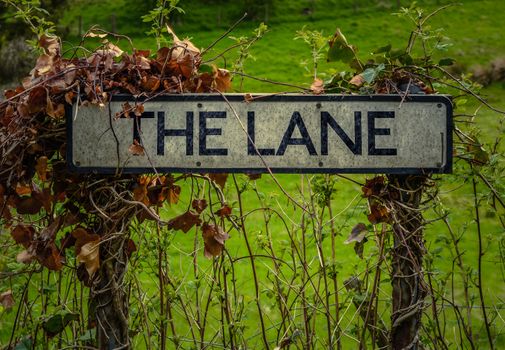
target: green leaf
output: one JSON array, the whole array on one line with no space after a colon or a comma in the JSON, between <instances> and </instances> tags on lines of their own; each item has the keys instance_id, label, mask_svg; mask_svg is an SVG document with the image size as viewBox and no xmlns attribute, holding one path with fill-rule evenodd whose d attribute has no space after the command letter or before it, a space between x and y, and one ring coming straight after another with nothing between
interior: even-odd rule
<instances>
[{"instance_id":1,"label":"green leaf","mask_svg":"<svg viewBox=\"0 0 505 350\"><path fill-rule=\"evenodd\" d=\"M373 51L373 54L387 53L391 51L392 46L393 45L389 44L388 45L381 47Z\"/></svg>"},{"instance_id":2,"label":"green leaf","mask_svg":"<svg viewBox=\"0 0 505 350\"><path fill-rule=\"evenodd\" d=\"M456 59L448 58L444 58L440 60L438 64L440 66L450 66L454 64L455 60Z\"/></svg>"},{"instance_id":3,"label":"green leaf","mask_svg":"<svg viewBox=\"0 0 505 350\"><path fill-rule=\"evenodd\" d=\"M376 70L372 68L368 68L361 74L365 81L369 84L373 82L377 74L376 75Z\"/></svg>"},{"instance_id":4,"label":"green leaf","mask_svg":"<svg viewBox=\"0 0 505 350\"><path fill-rule=\"evenodd\" d=\"M79 314L74 313L66 311L63 311L52 316L43 323L43 328L46 332L49 337L52 337L62 332L64 329L71 321L79 319Z\"/></svg>"},{"instance_id":5,"label":"green leaf","mask_svg":"<svg viewBox=\"0 0 505 350\"><path fill-rule=\"evenodd\" d=\"M83 335L82 334L79 338L80 341L85 342L93 341L95 339L96 335L96 328L95 328L87 330Z\"/></svg>"},{"instance_id":6,"label":"green leaf","mask_svg":"<svg viewBox=\"0 0 505 350\"><path fill-rule=\"evenodd\" d=\"M356 52L356 48L353 46L348 44L347 40L340 30L341 29L337 28L336 32L332 38L329 42L329 48L327 56L327 61L330 62L340 61L346 63L350 63L355 58Z\"/></svg>"},{"instance_id":7,"label":"green leaf","mask_svg":"<svg viewBox=\"0 0 505 350\"><path fill-rule=\"evenodd\" d=\"M33 343L30 337L29 336L25 336L19 343L18 342L14 348L14 350L32 350L33 348Z\"/></svg>"},{"instance_id":8,"label":"green leaf","mask_svg":"<svg viewBox=\"0 0 505 350\"><path fill-rule=\"evenodd\" d=\"M213 71L213 67L211 65L203 64L201 66L200 64L198 71L201 73L212 73Z\"/></svg>"}]
</instances>

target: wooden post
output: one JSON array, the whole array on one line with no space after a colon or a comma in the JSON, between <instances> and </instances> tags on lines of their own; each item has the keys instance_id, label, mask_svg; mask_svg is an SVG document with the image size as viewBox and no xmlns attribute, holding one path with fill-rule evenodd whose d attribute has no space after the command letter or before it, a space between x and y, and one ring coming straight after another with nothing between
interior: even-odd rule
<instances>
[{"instance_id":1,"label":"wooden post","mask_svg":"<svg viewBox=\"0 0 505 350\"><path fill-rule=\"evenodd\" d=\"M422 262L425 251L423 233L423 217L419 208L427 175L388 175L389 181L391 200L392 205L394 245L392 252L392 286L393 306L391 318L391 346L392 350L409 349L415 350L419 348L419 333L425 298L428 290L424 281L423 275Z\"/></svg>"},{"instance_id":2,"label":"wooden post","mask_svg":"<svg viewBox=\"0 0 505 350\"><path fill-rule=\"evenodd\" d=\"M135 206L121 207L122 202L118 201L117 204L109 206L104 212L111 220L101 220L98 230L102 233L102 241L100 245L100 268L97 272L92 282L90 298L91 305L90 310L95 319L97 344L99 350L122 349L131 349L128 320L129 316L129 305L128 292L124 282L124 277L126 273L129 257L128 235L131 222L137 212ZM104 193L97 203L103 208L101 201L111 199Z\"/></svg>"}]
</instances>

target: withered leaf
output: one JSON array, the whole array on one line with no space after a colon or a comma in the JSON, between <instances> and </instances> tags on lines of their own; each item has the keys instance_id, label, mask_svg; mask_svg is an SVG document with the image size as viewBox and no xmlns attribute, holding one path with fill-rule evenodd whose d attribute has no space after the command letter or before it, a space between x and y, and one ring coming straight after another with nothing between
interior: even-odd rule
<instances>
[{"instance_id":1,"label":"withered leaf","mask_svg":"<svg viewBox=\"0 0 505 350\"><path fill-rule=\"evenodd\" d=\"M36 113L40 112L46 109L47 103L47 96L48 96L46 88L42 86L38 86L31 90L28 96L27 105L28 113L32 115Z\"/></svg>"},{"instance_id":2,"label":"withered leaf","mask_svg":"<svg viewBox=\"0 0 505 350\"><path fill-rule=\"evenodd\" d=\"M386 207L379 203L375 203L370 206L370 213L367 217L370 223L375 224L383 222L388 222L390 218L389 215L389 211Z\"/></svg>"},{"instance_id":3,"label":"withered leaf","mask_svg":"<svg viewBox=\"0 0 505 350\"><path fill-rule=\"evenodd\" d=\"M128 239L127 243L125 247L125 252L128 258L130 258L133 253L138 250L133 240L132 239Z\"/></svg>"},{"instance_id":4,"label":"withered leaf","mask_svg":"<svg viewBox=\"0 0 505 350\"><path fill-rule=\"evenodd\" d=\"M31 193L31 188L30 186L26 184L18 183L16 186L16 193L21 196L26 195L30 195Z\"/></svg>"},{"instance_id":5,"label":"withered leaf","mask_svg":"<svg viewBox=\"0 0 505 350\"><path fill-rule=\"evenodd\" d=\"M215 214L221 217L228 217L230 214L231 216L232 211L231 207L230 207L226 204L220 208L220 209L215 212Z\"/></svg>"},{"instance_id":6,"label":"withered leaf","mask_svg":"<svg viewBox=\"0 0 505 350\"><path fill-rule=\"evenodd\" d=\"M141 50L135 49L134 51L135 55L140 56L147 58L150 56L151 52L150 50Z\"/></svg>"},{"instance_id":7,"label":"withered leaf","mask_svg":"<svg viewBox=\"0 0 505 350\"><path fill-rule=\"evenodd\" d=\"M40 180L45 182L46 181L47 181L48 158L46 156L42 156L37 159L37 164L35 165L35 169Z\"/></svg>"},{"instance_id":8,"label":"withered leaf","mask_svg":"<svg viewBox=\"0 0 505 350\"><path fill-rule=\"evenodd\" d=\"M225 92L229 90L231 87L231 76L228 70L218 68L220 69L216 69L214 73L214 77L213 88L221 92Z\"/></svg>"},{"instance_id":9,"label":"withered leaf","mask_svg":"<svg viewBox=\"0 0 505 350\"><path fill-rule=\"evenodd\" d=\"M130 145L128 149L129 153L135 156L143 156L144 154L144 149L142 145L141 146L137 140L134 140L132 144Z\"/></svg>"},{"instance_id":10,"label":"withered leaf","mask_svg":"<svg viewBox=\"0 0 505 350\"><path fill-rule=\"evenodd\" d=\"M80 247L80 252L76 255L77 262L84 263L87 271L91 278L97 270L98 270L100 266L99 249L100 238L96 239L96 240L86 243Z\"/></svg>"},{"instance_id":11,"label":"withered leaf","mask_svg":"<svg viewBox=\"0 0 505 350\"><path fill-rule=\"evenodd\" d=\"M39 77L48 73L52 71L54 68L53 56L46 54L42 54L44 55L39 56L36 62L35 68L33 69L31 73L33 77ZM34 80L30 78L30 80L23 81L23 85L25 88L29 88L35 84Z\"/></svg>"},{"instance_id":12,"label":"withered leaf","mask_svg":"<svg viewBox=\"0 0 505 350\"><path fill-rule=\"evenodd\" d=\"M0 304L2 304L3 308L7 310L11 309L14 305L15 304L13 296L12 290L8 290L0 294Z\"/></svg>"},{"instance_id":13,"label":"withered leaf","mask_svg":"<svg viewBox=\"0 0 505 350\"><path fill-rule=\"evenodd\" d=\"M313 93L317 95L324 93L324 81L316 77L311 85L310 89L312 92Z\"/></svg>"},{"instance_id":14,"label":"withered leaf","mask_svg":"<svg viewBox=\"0 0 505 350\"><path fill-rule=\"evenodd\" d=\"M30 246L36 231L35 230L33 226L29 226L20 224L16 226L15 226L11 232L11 235L17 244L20 244L27 248Z\"/></svg>"},{"instance_id":15,"label":"withered leaf","mask_svg":"<svg viewBox=\"0 0 505 350\"><path fill-rule=\"evenodd\" d=\"M226 183L226 181L228 177L228 173L210 173L208 176L211 180L215 182L221 189L223 189Z\"/></svg>"},{"instance_id":16,"label":"withered leaf","mask_svg":"<svg viewBox=\"0 0 505 350\"><path fill-rule=\"evenodd\" d=\"M368 231L366 225L363 223L358 223L358 224L354 226L351 232L351 233L344 243L344 244L348 244L352 242L360 242L365 238L366 234Z\"/></svg>"},{"instance_id":17,"label":"withered leaf","mask_svg":"<svg viewBox=\"0 0 505 350\"><path fill-rule=\"evenodd\" d=\"M168 196L169 204L177 204L179 200L180 192L181 194L181 189L180 187L176 185L172 185L169 189L169 194Z\"/></svg>"},{"instance_id":18,"label":"withered leaf","mask_svg":"<svg viewBox=\"0 0 505 350\"><path fill-rule=\"evenodd\" d=\"M58 56L60 53L60 44L58 38L59 37L44 34L40 36L39 41L39 45L44 51L47 55L54 56Z\"/></svg>"},{"instance_id":19,"label":"withered leaf","mask_svg":"<svg viewBox=\"0 0 505 350\"><path fill-rule=\"evenodd\" d=\"M361 241L356 241L354 246L354 250L360 259L363 259L364 245L367 241L367 239L365 236L364 239Z\"/></svg>"},{"instance_id":20,"label":"withered leaf","mask_svg":"<svg viewBox=\"0 0 505 350\"><path fill-rule=\"evenodd\" d=\"M141 81L142 88L150 92L152 92L158 89L160 85L160 80L157 76L153 75L149 75L151 76L143 77Z\"/></svg>"},{"instance_id":21,"label":"withered leaf","mask_svg":"<svg viewBox=\"0 0 505 350\"><path fill-rule=\"evenodd\" d=\"M144 109L145 109L143 104L136 104L134 110L134 112L135 116L140 117L142 116L142 113L144 113Z\"/></svg>"},{"instance_id":22,"label":"withered leaf","mask_svg":"<svg viewBox=\"0 0 505 350\"><path fill-rule=\"evenodd\" d=\"M78 227L72 231L72 235L76 240L75 245L75 249L76 255L80 254L81 249L83 245L88 244L86 243L94 242L100 239L100 236L94 233L92 233L85 229L81 227Z\"/></svg>"},{"instance_id":23,"label":"withered leaf","mask_svg":"<svg viewBox=\"0 0 505 350\"><path fill-rule=\"evenodd\" d=\"M50 188L44 188L42 191L36 190L32 192L32 194L33 198L40 202L46 211L46 212L50 212L52 207L53 201L53 196L51 192Z\"/></svg>"},{"instance_id":24,"label":"withered leaf","mask_svg":"<svg viewBox=\"0 0 505 350\"><path fill-rule=\"evenodd\" d=\"M253 181L261 178L262 174L260 173L248 173L246 174L249 179L249 180Z\"/></svg>"},{"instance_id":25,"label":"withered leaf","mask_svg":"<svg viewBox=\"0 0 505 350\"><path fill-rule=\"evenodd\" d=\"M365 80L362 74L356 74L349 82L349 83L356 86L356 87L360 87L364 84Z\"/></svg>"},{"instance_id":26,"label":"withered leaf","mask_svg":"<svg viewBox=\"0 0 505 350\"><path fill-rule=\"evenodd\" d=\"M35 257L27 250L24 250L19 253L18 253L16 257L16 261L19 263L29 264L30 263L34 260Z\"/></svg>"},{"instance_id":27,"label":"withered leaf","mask_svg":"<svg viewBox=\"0 0 505 350\"><path fill-rule=\"evenodd\" d=\"M47 268L51 270L57 271L61 269L63 265L62 264L63 257L60 254L59 250L55 247L54 240L46 244L41 246L42 247L37 247L36 252L36 256L35 256L40 263Z\"/></svg>"},{"instance_id":28,"label":"withered leaf","mask_svg":"<svg viewBox=\"0 0 505 350\"><path fill-rule=\"evenodd\" d=\"M207 206L207 201L204 199L194 199L192 202L192 208L199 214L203 212Z\"/></svg>"},{"instance_id":29,"label":"withered leaf","mask_svg":"<svg viewBox=\"0 0 505 350\"><path fill-rule=\"evenodd\" d=\"M174 230L180 230L186 233L190 230L193 226L201 224L201 220L198 213L191 211L193 210L189 210L184 213L172 219L168 222L167 227Z\"/></svg>"},{"instance_id":30,"label":"withered leaf","mask_svg":"<svg viewBox=\"0 0 505 350\"><path fill-rule=\"evenodd\" d=\"M211 258L220 255L224 247L224 243L230 236L219 226L212 224L204 223L202 226L202 236L204 240L204 257Z\"/></svg>"},{"instance_id":31,"label":"withered leaf","mask_svg":"<svg viewBox=\"0 0 505 350\"><path fill-rule=\"evenodd\" d=\"M366 180L365 186L362 187L363 197L367 198L373 196L378 196L382 191L385 187L385 181L383 176L377 176L373 178Z\"/></svg>"},{"instance_id":32,"label":"withered leaf","mask_svg":"<svg viewBox=\"0 0 505 350\"><path fill-rule=\"evenodd\" d=\"M33 197L26 197L20 198L16 204L16 207L18 214L27 215L33 215L39 213L39 212L42 207L43 203L37 199L32 196Z\"/></svg>"},{"instance_id":33,"label":"withered leaf","mask_svg":"<svg viewBox=\"0 0 505 350\"><path fill-rule=\"evenodd\" d=\"M108 35L105 33L101 33L88 32L83 36L85 37L89 37L94 38L96 37L100 38L104 38Z\"/></svg>"}]
</instances>

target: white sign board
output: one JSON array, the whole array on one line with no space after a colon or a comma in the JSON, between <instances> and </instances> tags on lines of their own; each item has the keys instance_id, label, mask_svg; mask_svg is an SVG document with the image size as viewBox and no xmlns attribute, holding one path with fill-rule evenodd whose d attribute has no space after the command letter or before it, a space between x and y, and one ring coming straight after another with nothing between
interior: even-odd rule
<instances>
[{"instance_id":1,"label":"white sign board","mask_svg":"<svg viewBox=\"0 0 505 350\"><path fill-rule=\"evenodd\" d=\"M403 98L397 95L352 96L348 95L269 95L247 96L239 94L183 94L162 96L149 100L136 100L131 96L123 95L115 96L108 106L74 106L67 111L69 140L67 158L71 168L78 172L113 173L117 171L128 173L167 172L266 172L268 167L272 172L311 173L395 173L452 172L452 106L449 97L438 95L413 95ZM118 117L125 102L132 106L143 104L144 112L137 118L133 112ZM142 155L134 155L128 150L134 142L145 148Z\"/></svg>"}]
</instances>

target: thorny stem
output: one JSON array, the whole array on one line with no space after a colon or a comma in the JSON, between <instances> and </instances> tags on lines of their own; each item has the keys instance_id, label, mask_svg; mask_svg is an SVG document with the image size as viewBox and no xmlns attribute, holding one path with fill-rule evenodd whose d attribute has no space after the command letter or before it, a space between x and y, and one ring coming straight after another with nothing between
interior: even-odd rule
<instances>
[{"instance_id":1,"label":"thorny stem","mask_svg":"<svg viewBox=\"0 0 505 350\"><path fill-rule=\"evenodd\" d=\"M490 349L493 350L494 348L493 342L490 329L490 325L488 320L485 303L483 292L482 281L482 258L484 254L482 247L482 242L481 225L479 211L479 202L477 192L477 186L475 178L472 178L473 191L474 197L474 205L476 217L477 230L478 238L478 287L483 316L484 318L486 333L488 338Z\"/></svg>"},{"instance_id":2,"label":"thorny stem","mask_svg":"<svg viewBox=\"0 0 505 350\"><path fill-rule=\"evenodd\" d=\"M245 227L245 222L243 214L244 213L241 192L237 183L235 175L233 175L233 179L237 193L237 197L239 206L240 214L240 220L241 224L240 227L243 234L247 249L250 256L251 268L252 268L254 285L255 289L255 301L257 306L259 319L260 319L261 331L264 345L266 350L270 348L267 340L266 333L261 306L259 286L254 257L249 241L247 234L247 231Z\"/></svg>"}]
</instances>

